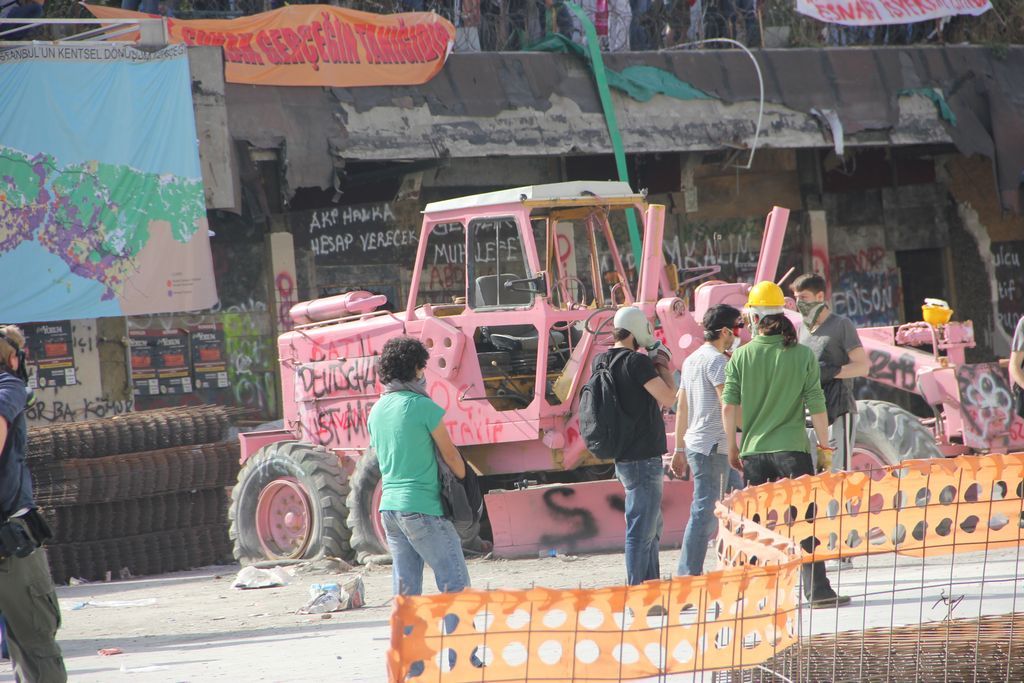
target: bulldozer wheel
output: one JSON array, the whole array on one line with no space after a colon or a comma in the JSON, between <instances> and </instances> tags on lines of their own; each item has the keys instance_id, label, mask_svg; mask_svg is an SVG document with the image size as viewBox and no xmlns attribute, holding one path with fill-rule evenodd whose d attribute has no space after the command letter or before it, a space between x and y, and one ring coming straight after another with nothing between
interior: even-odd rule
<instances>
[{"instance_id":1,"label":"bulldozer wheel","mask_svg":"<svg viewBox=\"0 0 1024 683\"><path fill-rule=\"evenodd\" d=\"M372 449L367 449L359 458L351 478L350 489L347 500L348 514L348 525L351 531L351 544L358 562L363 564L372 563L385 564L390 562L390 555L378 508L382 491L380 467L376 454Z\"/></svg>"},{"instance_id":2,"label":"bulldozer wheel","mask_svg":"<svg viewBox=\"0 0 1024 683\"><path fill-rule=\"evenodd\" d=\"M905 460L944 457L936 444L934 434L913 414L889 402L870 400L857 401L858 414L855 441L850 466L850 470L864 470L882 466L897 465Z\"/></svg>"},{"instance_id":3,"label":"bulldozer wheel","mask_svg":"<svg viewBox=\"0 0 1024 683\"><path fill-rule=\"evenodd\" d=\"M351 530L351 544L359 563L387 564L392 562L385 534L378 510L382 491L380 467L377 456L372 449L367 449L359 459L350 480L350 489L347 500L348 514L348 525ZM462 539L463 551L474 554L482 554L490 551L490 544L480 537L480 525L476 524Z\"/></svg>"},{"instance_id":4,"label":"bulldozer wheel","mask_svg":"<svg viewBox=\"0 0 1024 683\"><path fill-rule=\"evenodd\" d=\"M282 441L266 445L254 454L242 468L232 492L229 533L235 558L241 562L269 559L304 559L322 555L351 560L350 534L345 525L348 482L337 456L322 447L294 441Z\"/></svg>"}]
</instances>

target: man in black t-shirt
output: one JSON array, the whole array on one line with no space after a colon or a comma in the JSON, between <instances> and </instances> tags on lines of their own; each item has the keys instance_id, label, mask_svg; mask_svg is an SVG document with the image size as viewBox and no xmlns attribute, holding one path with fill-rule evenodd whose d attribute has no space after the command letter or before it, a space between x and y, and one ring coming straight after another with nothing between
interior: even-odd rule
<instances>
[{"instance_id":1,"label":"man in black t-shirt","mask_svg":"<svg viewBox=\"0 0 1024 683\"><path fill-rule=\"evenodd\" d=\"M669 365L670 358L666 347L655 339L649 321L639 308L623 307L615 314L614 323L614 347L596 358L595 365L605 359L611 368L620 406L632 423L634 437L627 451L615 455L615 474L625 488L625 518L626 526L625 555L628 585L636 585L648 580L660 578L659 545L662 524L661 505L663 481L663 455L667 450L666 431L661 409L670 406L675 402L675 389Z\"/></svg>"}]
</instances>

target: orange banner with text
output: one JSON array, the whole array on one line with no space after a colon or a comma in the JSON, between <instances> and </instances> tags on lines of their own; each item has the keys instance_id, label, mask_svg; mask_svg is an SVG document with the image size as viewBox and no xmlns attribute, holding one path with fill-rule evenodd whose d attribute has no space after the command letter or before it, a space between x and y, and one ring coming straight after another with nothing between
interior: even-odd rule
<instances>
[{"instance_id":1,"label":"orange banner with text","mask_svg":"<svg viewBox=\"0 0 1024 683\"><path fill-rule=\"evenodd\" d=\"M223 46L226 80L230 82L263 85L335 87L413 85L427 82L441 70L451 49L455 33L454 25L435 13L421 12L381 15L324 5L290 5L273 11L227 20L166 20L170 43ZM97 5L86 5L93 15L102 19L145 18L153 15Z\"/></svg>"}]
</instances>

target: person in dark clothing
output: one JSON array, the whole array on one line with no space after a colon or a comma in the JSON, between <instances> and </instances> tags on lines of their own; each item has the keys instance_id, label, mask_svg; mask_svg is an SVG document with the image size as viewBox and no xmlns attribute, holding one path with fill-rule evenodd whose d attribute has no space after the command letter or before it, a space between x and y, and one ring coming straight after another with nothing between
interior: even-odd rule
<instances>
[{"instance_id":1,"label":"person in dark clothing","mask_svg":"<svg viewBox=\"0 0 1024 683\"><path fill-rule=\"evenodd\" d=\"M869 362L854 325L849 319L832 312L825 300L826 282L819 274L804 274L794 281L792 289L804 322L799 331L799 342L811 348L818 362L822 387L826 400L828 422L830 426L830 445L836 449L832 464L832 470L848 470L856 428L856 402L852 389L852 378L867 376L869 369Z\"/></svg>"},{"instance_id":2,"label":"person in dark clothing","mask_svg":"<svg viewBox=\"0 0 1024 683\"><path fill-rule=\"evenodd\" d=\"M606 362L611 370L619 403L632 419L631 432L635 436L628 450L615 456L615 472L625 491L625 517L626 525L625 556L628 585L635 585L660 577L659 544L662 525L661 503L664 473L662 457L667 451L666 429L661 410L675 403L674 383L669 367L670 356L666 347L655 339L649 321L640 309L630 306L617 310L613 323L614 347L596 358L594 363Z\"/></svg>"},{"instance_id":3,"label":"person in dark clothing","mask_svg":"<svg viewBox=\"0 0 1024 683\"><path fill-rule=\"evenodd\" d=\"M0 19L34 19L43 17L43 2L35 0L14 0L6 2L0 2ZM0 37L0 41L20 41L30 39L34 28L30 25L7 23L0 23ZM15 31L17 27L24 27L19 30Z\"/></svg>"},{"instance_id":4,"label":"person in dark clothing","mask_svg":"<svg viewBox=\"0 0 1024 683\"><path fill-rule=\"evenodd\" d=\"M61 652L54 638L60 625L60 612L45 553L39 546L49 537L49 530L37 512L33 497L31 477L25 461L27 449L27 425L24 412L29 398L24 360L24 336L16 326L0 327L0 443L4 444L0 457L0 610L6 621L5 637L14 666L15 680L19 683L65 683L67 676Z\"/></svg>"}]
</instances>

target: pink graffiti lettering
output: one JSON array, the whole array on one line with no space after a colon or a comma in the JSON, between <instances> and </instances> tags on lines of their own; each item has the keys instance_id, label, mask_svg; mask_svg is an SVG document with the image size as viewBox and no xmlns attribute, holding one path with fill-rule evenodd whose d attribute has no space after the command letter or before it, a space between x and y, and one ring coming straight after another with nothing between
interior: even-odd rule
<instances>
[{"instance_id":1,"label":"pink graffiti lettering","mask_svg":"<svg viewBox=\"0 0 1024 683\"><path fill-rule=\"evenodd\" d=\"M439 291L443 292L448 291L461 290L464 286L465 271L463 267L452 264L432 265L428 273L426 290L435 292Z\"/></svg>"},{"instance_id":2,"label":"pink graffiti lettering","mask_svg":"<svg viewBox=\"0 0 1024 683\"><path fill-rule=\"evenodd\" d=\"M275 283L278 305L278 321L282 331L291 330L294 324L289 313L290 310L295 303L295 290L293 275L285 271L278 273L275 279Z\"/></svg>"},{"instance_id":3,"label":"pink graffiti lettering","mask_svg":"<svg viewBox=\"0 0 1024 683\"><path fill-rule=\"evenodd\" d=\"M879 246L872 246L850 254L832 254L831 259L831 267L838 274L849 272L861 272L881 270L886 270L886 250Z\"/></svg>"}]
</instances>

